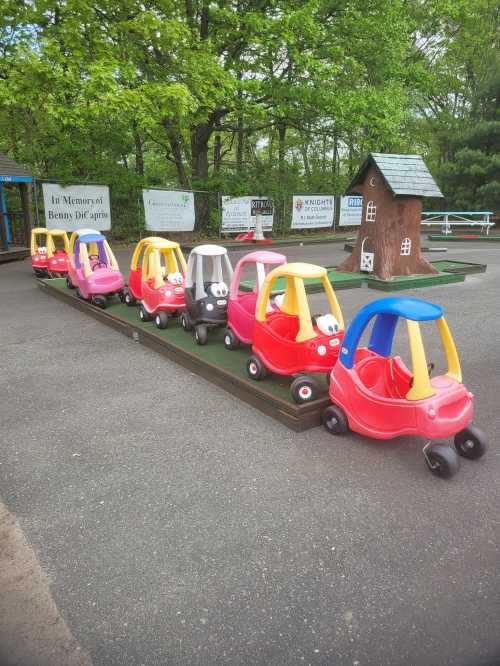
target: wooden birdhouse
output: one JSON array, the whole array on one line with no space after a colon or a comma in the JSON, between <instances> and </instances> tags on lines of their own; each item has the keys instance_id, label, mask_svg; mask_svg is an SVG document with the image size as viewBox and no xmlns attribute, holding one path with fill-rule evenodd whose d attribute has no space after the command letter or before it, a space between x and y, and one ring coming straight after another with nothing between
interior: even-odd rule
<instances>
[{"instance_id":1,"label":"wooden birdhouse","mask_svg":"<svg viewBox=\"0 0 500 666\"><path fill-rule=\"evenodd\" d=\"M361 167L345 193L363 196L362 222L358 234L356 245L350 257L338 267L339 271L372 273L380 279L387 280L399 275L422 274L439 272L421 255L420 234L420 227L423 197L444 197L427 168L421 156L377 153L371 153Z\"/></svg>"}]
</instances>

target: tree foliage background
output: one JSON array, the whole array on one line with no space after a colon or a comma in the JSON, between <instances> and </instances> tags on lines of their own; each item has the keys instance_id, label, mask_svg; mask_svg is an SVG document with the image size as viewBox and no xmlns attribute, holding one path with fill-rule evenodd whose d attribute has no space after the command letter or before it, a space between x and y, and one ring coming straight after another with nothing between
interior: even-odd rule
<instances>
[{"instance_id":1,"label":"tree foliage background","mask_svg":"<svg viewBox=\"0 0 500 666\"><path fill-rule=\"evenodd\" d=\"M341 192L368 151L421 152L446 193L448 208L500 209L500 5L498 0L0 0L0 151L31 167L39 177L82 182L102 182L112 185L115 225L124 236L136 232L139 217L138 194L143 186L179 187L233 195L259 193L273 195L278 204L293 192ZM212 196L197 197L197 227L216 227Z\"/></svg>"}]
</instances>

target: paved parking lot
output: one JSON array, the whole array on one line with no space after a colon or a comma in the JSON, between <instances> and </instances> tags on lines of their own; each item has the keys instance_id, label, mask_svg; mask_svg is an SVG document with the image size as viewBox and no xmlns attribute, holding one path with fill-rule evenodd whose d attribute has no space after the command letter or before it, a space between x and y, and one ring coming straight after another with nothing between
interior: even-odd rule
<instances>
[{"instance_id":1,"label":"paved parking lot","mask_svg":"<svg viewBox=\"0 0 500 666\"><path fill-rule=\"evenodd\" d=\"M442 304L460 352L465 384L476 394L476 423L488 433L491 448L480 462L463 462L459 474L450 482L435 478L426 470L418 440L407 438L378 444L350 434L338 440L319 427L299 435L180 367L38 290L26 262L0 266L0 441L0 495L32 546L61 616L82 652L96 665L267 664L493 666L500 663L500 489L500 458L496 444L499 433L500 245L450 244L446 258L487 263L487 274L468 276L465 283L405 292ZM339 263L344 254L340 244L283 249L287 257L329 265ZM370 289L339 291L338 295L347 323L362 304L383 295ZM40 662L22 661L22 643L33 639L27 629L4 663L55 665L41 649ZM312 295L313 312L321 308L322 296ZM118 251L123 270L130 252Z\"/></svg>"}]
</instances>

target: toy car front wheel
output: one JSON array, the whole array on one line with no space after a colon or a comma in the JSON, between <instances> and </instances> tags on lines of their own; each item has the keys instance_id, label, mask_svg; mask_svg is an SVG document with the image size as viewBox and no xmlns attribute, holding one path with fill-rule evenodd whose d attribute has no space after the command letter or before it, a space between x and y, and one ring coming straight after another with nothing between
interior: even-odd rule
<instances>
[{"instance_id":1,"label":"toy car front wheel","mask_svg":"<svg viewBox=\"0 0 500 666\"><path fill-rule=\"evenodd\" d=\"M460 461L458 456L454 449L449 446L440 444L434 444L425 454L425 459L428 467L432 473L441 478L450 478L456 474L460 467Z\"/></svg>"},{"instance_id":2,"label":"toy car front wheel","mask_svg":"<svg viewBox=\"0 0 500 666\"><path fill-rule=\"evenodd\" d=\"M208 330L206 326L204 325L200 325L195 327L195 339L198 345L204 345L207 343L208 337Z\"/></svg>"},{"instance_id":3,"label":"toy car front wheel","mask_svg":"<svg viewBox=\"0 0 500 666\"><path fill-rule=\"evenodd\" d=\"M106 307L106 300L105 296L101 295L96 295L91 297L91 303L95 306L100 308L103 309Z\"/></svg>"},{"instance_id":4,"label":"toy car front wheel","mask_svg":"<svg viewBox=\"0 0 500 666\"><path fill-rule=\"evenodd\" d=\"M324 410L322 414L322 421L324 426L329 433L335 435L341 435L347 433L349 428L347 418L344 412L339 408L337 406L331 405Z\"/></svg>"},{"instance_id":5,"label":"toy car front wheel","mask_svg":"<svg viewBox=\"0 0 500 666\"><path fill-rule=\"evenodd\" d=\"M182 328L186 331L191 331L193 328L193 326L190 319L188 314L186 312L182 312L180 316L180 321Z\"/></svg>"},{"instance_id":6,"label":"toy car front wheel","mask_svg":"<svg viewBox=\"0 0 500 666\"><path fill-rule=\"evenodd\" d=\"M309 402L317 398L318 394L318 387L315 381L308 377L300 376L293 380L290 388L292 397L296 403L300 404L302 403Z\"/></svg>"},{"instance_id":7,"label":"toy car front wheel","mask_svg":"<svg viewBox=\"0 0 500 666\"><path fill-rule=\"evenodd\" d=\"M128 306L132 306L136 304L136 300L129 290L128 289L124 291L123 302Z\"/></svg>"},{"instance_id":8,"label":"toy car front wheel","mask_svg":"<svg viewBox=\"0 0 500 666\"><path fill-rule=\"evenodd\" d=\"M139 309L139 316L141 320L141 321L146 322L150 321L152 318L149 312L145 309L143 305L141 305Z\"/></svg>"},{"instance_id":9,"label":"toy car front wheel","mask_svg":"<svg viewBox=\"0 0 500 666\"><path fill-rule=\"evenodd\" d=\"M267 369L258 357L253 354L248 360L246 365L247 373L249 377L255 380L260 380L265 378L267 374Z\"/></svg>"},{"instance_id":10,"label":"toy car front wheel","mask_svg":"<svg viewBox=\"0 0 500 666\"><path fill-rule=\"evenodd\" d=\"M237 349L240 345L240 341L234 333L232 329L228 328L225 333L224 338L224 344L225 348L229 350L233 350Z\"/></svg>"},{"instance_id":11,"label":"toy car front wheel","mask_svg":"<svg viewBox=\"0 0 500 666\"><path fill-rule=\"evenodd\" d=\"M487 443L485 434L477 427L471 424L455 436L454 441L455 448L458 454L463 457L472 460L480 458L487 451Z\"/></svg>"},{"instance_id":12,"label":"toy car front wheel","mask_svg":"<svg viewBox=\"0 0 500 666\"><path fill-rule=\"evenodd\" d=\"M75 287L72 283L68 275L66 278L66 285L68 289L75 289Z\"/></svg>"},{"instance_id":13,"label":"toy car front wheel","mask_svg":"<svg viewBox=\"0 0 500 666\"><path fill-rule=\"evenodd\" d=\"M167 313L163 311L160 312L155 315L155 322L156 326L160 329L166 329L168 326L169 318Z\"/></svg>"}]
</instances>

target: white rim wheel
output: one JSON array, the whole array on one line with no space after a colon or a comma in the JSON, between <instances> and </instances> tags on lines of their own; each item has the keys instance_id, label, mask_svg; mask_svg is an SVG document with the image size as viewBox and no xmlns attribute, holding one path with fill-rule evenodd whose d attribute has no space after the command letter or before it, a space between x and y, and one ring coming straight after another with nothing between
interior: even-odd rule
<instances>
[{"instance_id":1,"label":"white rim wheel","mask_svg":"<svg viewBox=\"0 0 500 666\"><path fill-rule=\"evenodd\" d=\"M228 347L231 343L231 339L229 335L226 335L225 338L225 342Z\"/></svg>"},{"instance_id":2,"label":"white rim wheel","mask_svg":"<svg viewBox=\"0 0 500 666\"><path fill-rule=\"evenodd\" d=\"M299 389L299 396L304 400L308 400L310 399L312 395L312 391L310 387L308 386L304 386Z\"/></svg>"},{"instance_id":3,"label":"white rim wheel","mask_svg":"<svg viewBox=\"0 0 500 666\"><path fill-rule=\"evenodd\" d=\"M156 325L159 327L161 324L161 319L157 314L155 321Z\"/></svg>"},{"instance_id":4,"label":"white rim wheel","mask_svg":"<svg viewBox=\"0 0 500 666\"><path fill-rule=\"evenodd\" d=\"M257 366L255 362L251 362L249 365L249 370L251 374L255 376L258 372L258 370Z\"/></svg>"}]
</instances>

